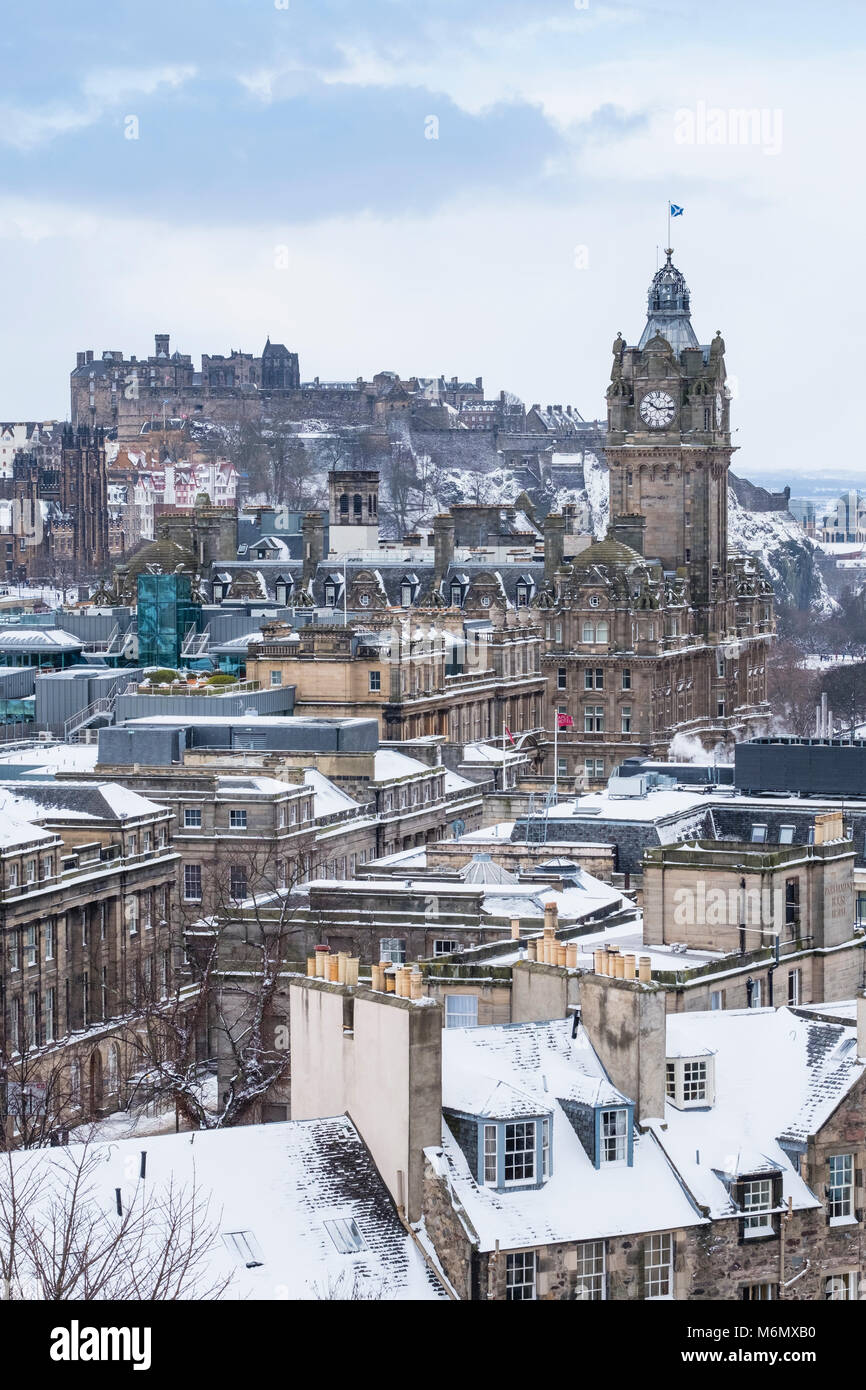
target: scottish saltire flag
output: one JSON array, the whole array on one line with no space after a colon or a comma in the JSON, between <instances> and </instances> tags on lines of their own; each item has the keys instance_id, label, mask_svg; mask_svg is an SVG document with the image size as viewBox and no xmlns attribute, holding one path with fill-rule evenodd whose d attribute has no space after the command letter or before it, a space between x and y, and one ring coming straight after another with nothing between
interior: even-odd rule
<instances>
[{"instance_id":1,"label":"scottish saltire flag","mask_svg":"<svg viewBox=\"0 0 866 1390\"><path fill-rule=\"evenodd\" d=\"M682 215L684 211L683 207L677 205L671 202L670 207L670 215L674 217Z\"/></svg>"}]
</instances>

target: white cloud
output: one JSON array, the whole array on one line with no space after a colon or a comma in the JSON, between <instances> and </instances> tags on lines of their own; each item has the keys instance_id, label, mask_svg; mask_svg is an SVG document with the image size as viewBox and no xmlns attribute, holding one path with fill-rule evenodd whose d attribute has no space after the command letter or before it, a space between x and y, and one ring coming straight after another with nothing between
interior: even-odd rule
<instances>
[{"instance_id":1,"label":"white cloud","mask_svg":"<svg viewBox=\"0 0 866 1390\"><path fill-rule=\"evenodd\" d=\"M77 106L70 103L27 107L0 103L0 143L28 152L49 141L93 125L109 110L125 99L137 96L149 96L162 87L177 88L195 77L196 69L191 65L175 65L146 69L112 69L96 70L86 75L81 84L81 101Z\"/></svg>"}]
</instances>

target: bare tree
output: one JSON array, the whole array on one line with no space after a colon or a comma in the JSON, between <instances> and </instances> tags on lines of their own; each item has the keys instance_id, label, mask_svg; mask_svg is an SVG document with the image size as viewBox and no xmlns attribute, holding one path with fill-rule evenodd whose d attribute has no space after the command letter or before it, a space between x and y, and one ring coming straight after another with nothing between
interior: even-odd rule
<instances>
[{"instance_id":1,"label":"bare tree","mask_svg":"<svg viewBox=\"0 0 866 1390\"><path fill-rule=\"evenodd\" d=\"M803 651L791 641L779 640L775 645L767 668L768 698L778 731L798 738L808 736L815 730L816 674L803 666Z\"/></svg>"},{"instance_id":2,"label":"bare tree","mask_svg":"<svg viewBox=\"0 0 866 1390\"><path fill-rule=\"evenodd\" d=\"M70 1126L81 1097L80 1061L55 1047L31 1047L26 1036L21 1041L21 1048L7 1050L4 1043L0 1047L0 1150L41 1148L57 1143L62 1131Z\"/></svg>"},{"instance_id":3,"label":"bare tree","mask_svg":"<svg viewBox=\"0 0 866 1390\"><path fill-rule=\"evenodd\" d=\"M195 1182L148 1187L139 1176L129 1192L129 1183L117 1183L120 1211L112 1204L104 1166L113 1156L113 1145L84 1145L54 1150L51 1157L8 1153L0 1160L0 1279L5 1299L162 1301L182 1299L218 1299L231 1282L231 1275L214 1277L209 1267L210 1255L218 1239L218 1221L211 1219L210 1197L202 1193Z\"/></svg>"},{"instance_id":4,"label":"bare tree","mask_svg":"<svg viewBox=\"0 0 866 1390\"><path fill-rule=\"evenodd\" d=\"M268 1093L287 1080L289 1067L287 1008L283 998L286 970L298 967L307 927L298 921L298 902L293 892L300 873L296 862L282 860L272 845L261 849L253 843L243 852L234 849L231 867L216 860L207 870L209 893L207 915L191 918L188 913L173 925L174 935L188 962L188 978L177 977L171 994L162 994L149 982L142 982L127 1040L131 1053L137 1057L138 1076L130 1095L130 1103L141 1097L161 1097L174 1103L178 1114L193 1128L206 1129L241 1124ZM221 1083L215 1106L208 1100L207 1081L217 1060Z\"/></svg>"}]
</instances>

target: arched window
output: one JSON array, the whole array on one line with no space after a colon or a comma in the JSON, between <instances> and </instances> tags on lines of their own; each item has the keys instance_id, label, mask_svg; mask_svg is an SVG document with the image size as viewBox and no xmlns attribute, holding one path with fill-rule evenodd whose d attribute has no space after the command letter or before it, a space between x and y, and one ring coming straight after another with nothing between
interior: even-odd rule
<instances>
[{"instance_id":1,"label":"arched window","mask_svg":"<svg viewBox=\"0 0 866 1390\"><path fill-rule=\"evenodd\" d=\"M609 628L607 620L604 620L597 623L596 628L596 634L595 638L596 644L607 643L609 639Z\"/></svg>"},{"instance_id":2,"label":"arched window","mask_svg":"<svg viewBox=\"0 0 866 1390\"><path fill-rule=\"evenodd\" d=\"M344 493L340 496L339 509L341 517L348 517L349 509L349 500L348 495Z\"/></svg>"},{"instance_id":3,"label":"arched window","mask_svg":"<svg viewBox=\"0 0 866 1390\"><path fill-rule=\"evenodd\" d=\"M70 1064L70 1099L72 1104L76 1105L80 1105L81 1099L81 1067L79 1061L75 1060Z\"/></svg>"},{"instance_id":4,"label":"arched window","mask_svg":"<svg viewBox=\"0 0 866 1390\"><path fill-rule=\"evenodd\" d=\"M584 621L582 627L582 641L585 643L592 643L594 640L595 631L593 623L590 621Z\"/></svg>"},{"instance_id":5,"label":"arched window","mask_svg":"<svg viewBox=\"0 0 866 1390\"><path fill-rule=\"evenodd\" d=\"M355 519L360 519L362 515L362 498L360 494L354 494L353 499L353 511Z\"/></svg>"}]
</instances>

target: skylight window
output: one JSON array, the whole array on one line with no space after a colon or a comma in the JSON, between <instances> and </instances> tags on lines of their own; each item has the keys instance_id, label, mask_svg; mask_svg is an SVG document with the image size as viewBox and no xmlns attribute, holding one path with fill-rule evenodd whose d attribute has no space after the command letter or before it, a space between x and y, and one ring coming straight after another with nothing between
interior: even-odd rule
<instances>
[{"instance_id":1,"label":"skylight window","mask_svg":"<svg viewBox=\"0 0 866 1390\"><path fill-rule=\"evenodd\" d=\"M340 1218L323 1222L325 1229L338 1252L345 1254L352 1254L368 1248L364 1238L353 1218Z\"/></svg>"},{"instance_id":2,"label":"skylight window","mask_svg":"<svg viewBox=\"0 0 866 1390\"><path fill-rule=\"evenodd\" d=\"M248 1268L260 1267L263 1263L263 1254L251 1230L223 1233L222 1238L225 1245L238 1262Z\"/></svg>"}]
</instances>

